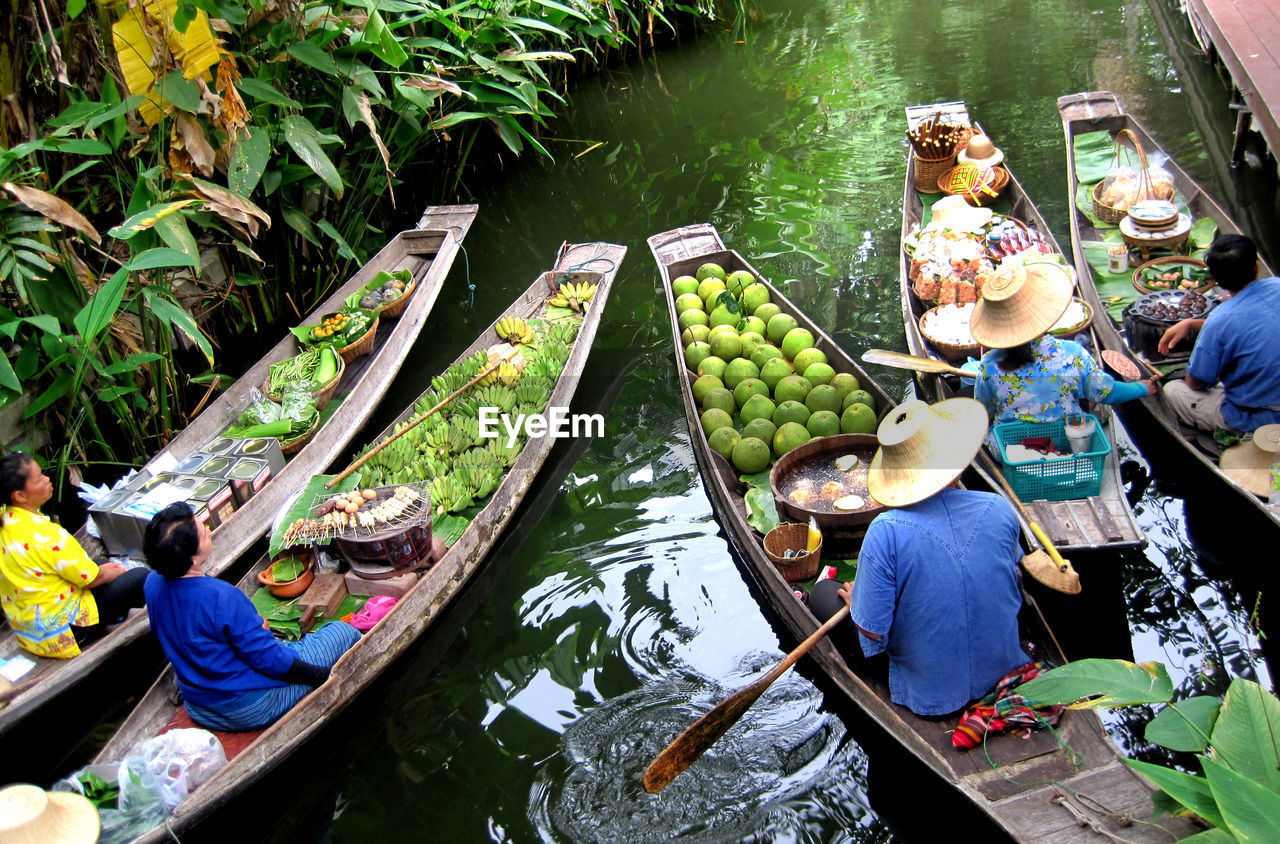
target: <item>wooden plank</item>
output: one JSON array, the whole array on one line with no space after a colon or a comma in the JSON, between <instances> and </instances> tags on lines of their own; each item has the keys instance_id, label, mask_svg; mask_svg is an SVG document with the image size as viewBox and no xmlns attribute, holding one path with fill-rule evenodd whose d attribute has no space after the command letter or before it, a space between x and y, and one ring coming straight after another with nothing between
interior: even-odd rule
<instances>
[{"instance_id":1,"label":"wooden plank","mask_svg":"<svg viewBox=\"0 0 1280 844\"><path fill-rule=\"evenodd\" d=\"M1269 3L1252 0L1189 0L1189 4L1198 19L1204 26L1248 107L1253 111L1255 121L1273 153L1280 149L1280 127L1276 113L1280 108L1280 52L1273 53L1267 44L1280 44L1280 25Z\"/></svg>"},{"instance_id":2,"label":"wooden plank","mask_svg":"<svg viewBox=\"0 0 1280 844\"><path fill-rule=\"evenodd\" d=\"M1117 542L1126 538L1109 511L1107 502L1097 496L1087 499L1088 506L1100 527L1100 532L1105 539L1111 542Z\"/></svg>"}]
</instances>

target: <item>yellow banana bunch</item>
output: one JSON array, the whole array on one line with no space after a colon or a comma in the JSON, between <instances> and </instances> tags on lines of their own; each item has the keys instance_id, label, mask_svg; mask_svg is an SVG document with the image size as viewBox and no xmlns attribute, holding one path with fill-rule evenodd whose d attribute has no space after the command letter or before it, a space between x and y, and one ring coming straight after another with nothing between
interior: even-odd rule
<instances>
[{"instance_id":1,"label":"yellow banana bunch","mask_svg":"<svg viewBox=\"0 0 1280 844\"><path fill-rule=\"evenodd\" d=\"M560 307L567 307L577 312L582 312L597 290L597 285L593 284L564 282L560 284L557 294L548 299L548 304Z\"/></svg>"},{"instance_id":2,"label":"yellow banana bunch","mask_svg":"<svg viewBox=\"0 0 1280 844\"><path fill-rule=\"evenodd\" d=\"M499 337L506 339L513 344L531 344L535 338L535 333L531 326L523 319L518 317L505 317L496 324L496 331Z\"/></svg>"}]
</instances>

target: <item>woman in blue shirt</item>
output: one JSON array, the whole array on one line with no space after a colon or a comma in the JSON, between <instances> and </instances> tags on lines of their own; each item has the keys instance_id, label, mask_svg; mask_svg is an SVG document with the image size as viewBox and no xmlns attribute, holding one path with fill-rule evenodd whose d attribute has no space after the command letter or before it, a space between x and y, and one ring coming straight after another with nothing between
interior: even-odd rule
<instances>
[{"instance_id":1,"label":"woman in blue shirt","mask_svg":"<svg viewBox=\"0 0 1280 844\"><path fill-rule=\"evenodd\" d=\"M234 586L204 574L202 567L212 548L210 532L203 523L197 523L189 506L179 502L163 509L149 522L143 544L151 572L143 586L152 627L174 669L187 711L197 724L214 730L243 731L263 728L281 717L308 692L328 680L330 669L343 653L360 638L360 632L345 622L333 622L296 642L277 641L249 599Z\"/></svg>"},{"instance_id":2,"label":"woman in blue shirt","mask_svg":"<svg viewBox=\"0 0 1280 844\"><path fill-rule=\"evenodd\" d=\"M1002 268L985 286L970 321L971 333L979 343L991 349L981 360L974 397L985 405L993 422L1053 422L1082 412L1081 401L1115 404L1155 394L1155 381L1119 382L1102 370L1081 344L1047 334L1071 303L1072 283L1067 270L1059 264L1039 263L1026 266Z\"/></svg>"}]
</instances>

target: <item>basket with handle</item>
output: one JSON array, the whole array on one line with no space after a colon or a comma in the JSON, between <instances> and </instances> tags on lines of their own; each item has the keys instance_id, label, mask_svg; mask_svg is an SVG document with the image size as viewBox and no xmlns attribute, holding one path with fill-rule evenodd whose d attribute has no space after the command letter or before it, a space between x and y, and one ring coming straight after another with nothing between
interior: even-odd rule
<instances>
[{"instance_id":1,"label":"basket with handle","mask_svg":"<svg viewBox=\"0 0 1280 844\"><path fill-rule=\"evenodd\" d=\"M973 132L970 127L950 125L941 112L936 112L907 133L912 143L912 158L914 183L917 190L923 193L939 193L937 179L954 166L957 154L967 143ZM938 146L937 137L948 137L950 148Z\"/></svg>"},{"instance_id":2,"label":"basket with handle","mask_svg":"<svg viewBox=\"0 0 1280 844\"><path fill-rule=\"evenodd\" d=\"M1122 153L1126 163L1131 166L1130 150L1121 142L1126 139L1130 142L1138 158L1138 189L1133 201L1152 197L1153 193L1151 187L1146 154L1137 136L1127 129L1122 129L1116 135L1111 167L1114 168L1121 163ZM1091 193L1094 215L1103 222L1118 225L1128 214L1127 208L1119 208L1105 204L1101 199L1105 179L1094 186Z\"/></svg>"},{"instance_id":3,"label":"basket with handle","mask_svg":"<svg viewBox=\"0 0 1280 844\"><path fill-rule=\"evenodd\" d=\"M807 524L785 523L774 528L764 537L764 549L768 557L782 576L789 582L796 582L806 580L816 576L819 570L822 545L821 541L815 550L798 557L783 557L785 551L806 551L809 529Z\"/></svg>"}]
</instances>

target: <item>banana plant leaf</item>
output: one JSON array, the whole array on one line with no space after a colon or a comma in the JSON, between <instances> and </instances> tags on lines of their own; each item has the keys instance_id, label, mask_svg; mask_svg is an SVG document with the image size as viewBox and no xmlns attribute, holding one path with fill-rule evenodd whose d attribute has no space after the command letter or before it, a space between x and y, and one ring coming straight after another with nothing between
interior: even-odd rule
<instances>
[{"instance_id":1,"label":"banana plant leaf","mask_svg":"<svg viewBox=\"0 0 1280 844\"><path fill-rule=\"evenodd\" d=\"M1205 751L1222 703L1218 698L1209 696L1198 696L1172 703L1158 714L1146 727L1145 736L1147 740L1173 750L1200 753Z\"/></svg>"},{"instance_id":2,"label":"banana plant leaf","mask_svg":"<svg viewBox=\"0 0 1280 844\"><path fill-rule=\"evenodd\" d=\"M1077 178L1082 184L1086 184L1091 188L1093 184L1103 180L1111 165L1115 141L1108 130L1101 130L1077 135L1073 141L1074 161Z\"/></svg>"},{"instance_id":3,"label":"banana plant leaf","mask_svg":"<svg viewBox=\"0 0 1280 844\"><path fill-rule=\"evenodd\" d=\"M433 518L431 527L433 538L438 537L444 540L447 546L452 546L460 537L472 520L460 515L445 515Z\"/></svg>"},{"instance_id":4,"label":"banana plant leaf","mask_svg":"<svg viewBox=\"0 0 1280 844\"><path fill-rule=\"evenodd\" d=\"M345 492L358 488L360 481L360 473L356 471L328 490L324 490L324 484L336 475L315 475L294 501L285 515L278 523L278 530L273 530L269 543L268 555L275 558L285 546L283 538L285 528L297 520L307 517L315 500L320 497Z\"/></svg>"},{"instance_id":5,"label":"banana plant leaf","mask_svg":"<svg viewBox=\"0 0 1280 844\"><path fill-rule=\"evenodd\" d=\"M1104 659L1084 659L1053 669L1017 687L1013 692L1044 704L1064 704L1076 709L1111 708L1143 703L1168 703L1173 691L1172 682L1164 666L1154 662L1138 664L1122 660Z\"/></svg>"},{"instance_id":6,"label":"banana plant leaf","mask_svg":"<svg viewBox=\"0 0 1280 844\"><path fill-rule=\"evenodd\" d=\"M1220 827L1225 825L1217 804L1208 782L1205 778L1170 769L1162 766L1137 760L1121 759L1124 764L1151 780L1169 797L1191 810L1210 823Z\"/></svg>"},{"instance_id":7,"label":"banana plant leaf","mask_svg":"<svg viewBox=\"0 0 1280 844\"><path fill-rule=\"evenodd\" d=\"M1280 795L1255 781L1249 776L1231 769L1213 758L1200 757L1213 796L1221 813L1227 829L1241 841L1280 841Z\"/></svg>"},{"instance_id":8,"label":"banana plant leaf","mask_svg":"<svg viewBox=\"0 0 1280 844\"><path fill-rule=\"evenodd\" d=\"M1280 701L1255 682L1236 678L1229 687L1213 729L1211 740L1216 758L1234 770L1280 795ZM1279 837L1268 840L1280 841Z\"/></svg>"},{"instance_id":9,"label":"banana plant leaf","mask_svg":"<svg viewBox=\"0 0 1280 844\"><path fill-rule=\"evenodd\" d=\"M744 498L748 514L748 523L762 534L766 534L779 524L779 518L769 482L769 470L751 475L743 475L739 478L750 487Z\"/></svg>"}]
</instances>

